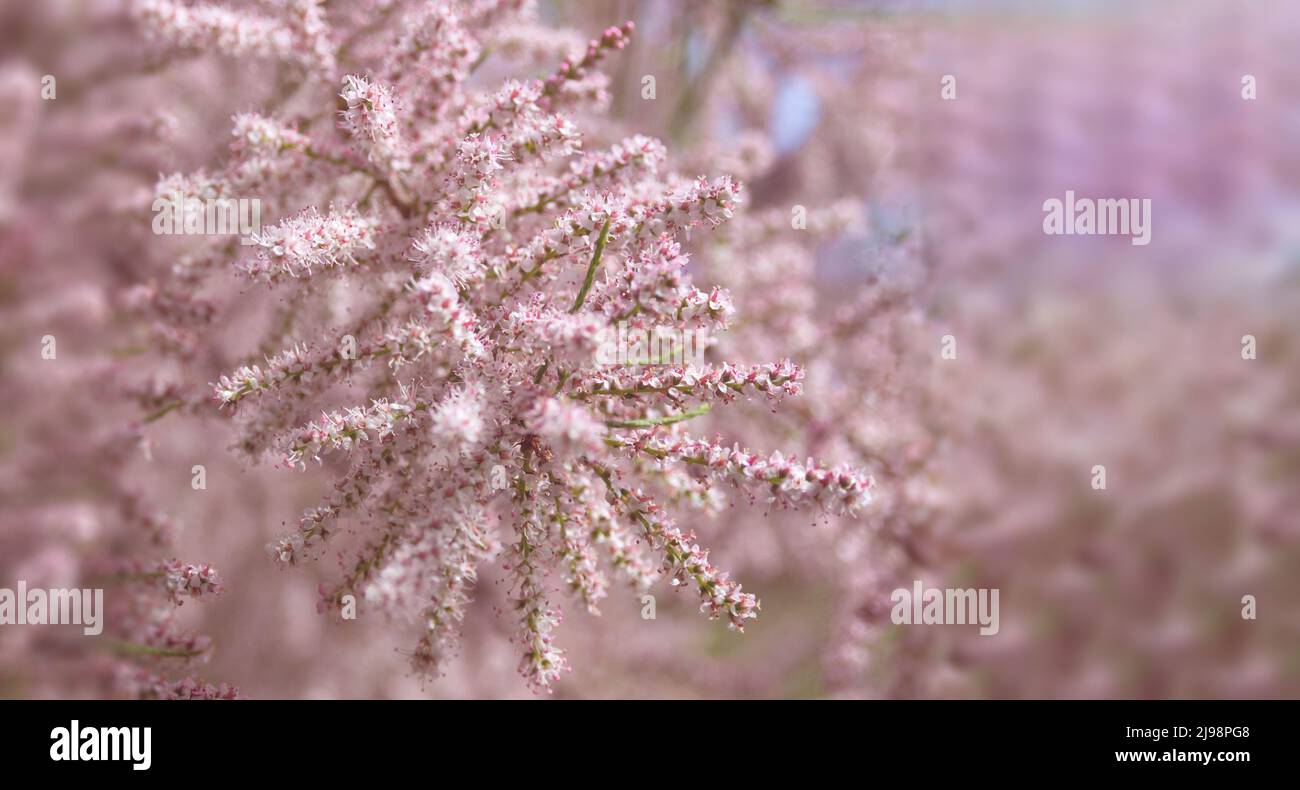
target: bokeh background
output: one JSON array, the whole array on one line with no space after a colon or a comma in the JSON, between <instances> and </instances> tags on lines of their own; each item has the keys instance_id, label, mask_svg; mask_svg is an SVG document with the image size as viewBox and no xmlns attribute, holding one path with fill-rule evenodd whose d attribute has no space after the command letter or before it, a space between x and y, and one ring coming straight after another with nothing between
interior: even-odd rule
<instances>
[{"instance_id":1,"label":"bokeh background","mask_svg":"<svg viewBox=\"0 0 1300 790\"><path fill-rule=\"evenodd\" d=\"M556 692L565 697L1293 697L1300 693L1300 140L1300 12L1292 2L822 2L790 0L538 2L533 24L570 30L576 45L608 25L636 21L634 43L609 60L611 107L584 127L599 136L630 130L664 139L680 172L739 175L749 188L744 217L695 249L698 280L728 285L741 315L728 349L755 362L788 355L810 371L799 407L779 415L760 403L708 418L723 436L762 430L772 447L871 467L881 494L873 510L851 521L772 513L743 502L682 517L763 600L763 616L740 637L701 620L685 598L659 589L657 618L644 621L636 598L612 596L600 618L570 613L559 636L575 667ZM145 421L173 370L140 349L189 348L187 375L231 369L227 339L258 317L236 305L202 338L179 337L153 325L139 304L156 299L148 209L158 174L196 169L226 148L231 114L260 107L284 90L278 70L209 56L163 63L142 43L125 1L11 0L0 9L0 585L76 585L97 562L137 550L131 525L175 523L175 554L219 567L226 593L179 614L213 644L200 676L235 684L249 697L525 697L492 575L481 580L460 659L445 679L425 686L407 674L401 627L374 616L338 623L316 613L316 585L338 573L332 565L282 574L267 560L263 545L321 496L324 477L253 466L227 450L229 425L199 413ZM120 656L58 628L0 626L0 697L83 697L119 694ZM983 638L970 626L894 626L889 593L918 579L930 586L999 588L1001 632ZM1133 247L1127 237L1044 236L1042 203L1069 190L1081 196L1151 198L1152 243ZM523 72L501 52L474 75L486 87ZM327 3L327 14L377 14L384 3ZM194 463L207 466L207 490L190 488ZM58 360L40 358L43 336L57 337ZM57 99L40 98L44 74L57 76ZM790 227L796 208L808 210L808 229ZM1245 595L1256 597L1256 618L1241 617ZM1106 467L1106 490L1093 488L1094 466ZM1254 337L1256 359L1242 358L1244 336ZM1244 76L1254 77L1255 98L1242 98Z\"/></svg>"}]
</instances>

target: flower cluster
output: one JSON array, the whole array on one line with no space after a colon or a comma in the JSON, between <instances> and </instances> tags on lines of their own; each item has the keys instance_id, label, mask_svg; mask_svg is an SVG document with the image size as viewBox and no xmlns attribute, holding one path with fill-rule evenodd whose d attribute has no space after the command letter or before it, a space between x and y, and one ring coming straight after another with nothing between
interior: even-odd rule
<instances>
[{"instance_id":1,"label":"flower cluster","mask_svg":"<svg viewBox=\"0 0 1300 790\"><path fill-rule=\"evenodd\" d=\"M611 445L666 461L684 462L702 467L711 477L740 486L766 491L769 501L782 507L798 507L816 504L834 513L853 513L871 503L872 477L847 465L827 469L810 458L803 464L785 457L778 451L765 458L734 444L731 448L681 435L661 436L655 428L609 438Z\"/></svg>"},{"instance_id":2,"label":"flower cluster","mask_svg":"<svg viewBox=\"0 0 1300 790\"><path fill-rule=\"evenodd\" d=\"M782 506L853 512L869 501L867 473L717 447L678 436L678 424L744 398L761 395L775 404L801 394L802 368L788 360L739 366L720 359L689 366L622 369L597 360L599 345L619 322L655 332L724 331L737 310L725 287L696 285L688 267L690 233L729 222L744 203L743 186L729 175L686 177L666 171L667 148L650 136L626 136L590 150L575 115L599 104L607 80L598 68L609 54L626 47L634 26L610 27L537 81L506 80L494 91L473 88L468 76L497 31L471 10L430 6L406 12L389 47L346 59L330 46L313 49L315 59L345 68L335 94L289 120L270 108L236 116L230 159L202 172L166 179L221 198L254 184L281 218L252 237L253 257L226 256L235 273L275 289L282 318L258 344L266 363L245 362L216 377L209 396L234 418L238 446L254 457L270 452L292 468L318 460L339 473L324 500L268 548L275 561L292 566L316 557L343 531L360 536L343 554L344 579L322 587L322 609L333 610L348 592L391 615L403 612L421 628L410 663L424 675L444 673L483 566L498 563L507 573L505 614L515 620L520 673L537 691L549 690L569 665L559 639L562 588L594 614L608 593L611 570L642 591L660 574L698 593L703 611L739 630L759 612L759 600L713 564L692 533L679 529L659 502L723 497L721 481L765 494ZM195 46L211 12L199 7L182 13L156 2L144 16L166 38ZM238 22L279 42L337 41L319 17L299 13L268 27L249 17ZM177 568L167 576L173 595L196 595L214 588L201 569ZM203 268L184 267L185 278L220 275L222 251L216 248Z\"/></svg>"},{"instance_id":3,"label":"flower cluster","mask_svg":"<svg viewBox=\"0 0 1300 790\"><path fill-rule=\"evenodd\" d=\"M395 103L391 90L384 85L367 81L364 77L349 74L344 80L341 96L348 108L342 113L341 126L355 138L371 162L389 170L398 171L409 169L408 148L401 136Z\"/></svg>"},{"instance_id":4,"label":"flower cluster","mask_svg":"<svg viewBox=\"0 0 1300 790\"><path fill-rule=\"evenodd\" d=\"M164 585L171 600L178 606L184 603L186 598L197 599L203 596L220 594L222 588L221 583L215 571L207 565L197 565L171 560L161 565L159 570L163 575Z\"/></svg>"},{"instance_id":5,"label":"flower cluster","mask_svg":"<svg viewBox=\"0 0 1300 790\"><path fill-rule=\"evenodd\" d=\"M225 684L215 685L187 678L174 682L155 681L147 684L141 691L140 698L145 699L170 700L234 700L241 699L239 689Z\"/></svg>"},{"instance_id":6,"label":"flower cluster","mask_svg":"<svg viewBox=\"0 0 1300 790\"><path fill-rule=\"evenodd\" d=\"M325 268L358 264L357 254L374 249L375 221L363 216L355 210L331 210L322 217L314 207L252 236L252 242L263 249L257 257L244 263L242 269L251 277L265 281L273 281L284 275L295 277L311 276L314 266Z\"/></svg>"}]
</instances>

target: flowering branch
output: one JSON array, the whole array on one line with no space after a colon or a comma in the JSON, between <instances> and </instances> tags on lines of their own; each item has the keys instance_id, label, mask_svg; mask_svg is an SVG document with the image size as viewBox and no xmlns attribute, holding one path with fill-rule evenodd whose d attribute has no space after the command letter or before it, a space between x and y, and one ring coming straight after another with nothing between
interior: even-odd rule
<instances>
[{"instance_id":1,"label":"flowering branch","mask_svg":"<svg viewBox=\"0 0 1300 790\"><path fill-rule=\"evenodd\" d=\"M675 425L710 414L713 406L760 394L775 405L802 392L803 370L792 362L621 367L598 363L605 331L618 322L669 333L707 331L710 354L737 311L727 287L696 284L682 242L689 232L729 222L743 204L741 184L730 176L685 178L664 168L668 153L661 142L637 134L606 140L601 124L589 125L603 146L588 153L578 120L601 103L607 80L596 68L630 39L633 24L607 28L541 80L507 80L485 92L469 82L488 47L504 47L488 4L420 4L394 10L390 40L380 47L381 26L359 25L334 39L316 0L293 0L289 14L254 16L161 0L146 0L143 17L164 40L188 48L244 32L256 38L231 48L312 67L294 101L294 120L277 119L274 107L236 116L228 160L200 171L163 177L154 190L223 197L254 189L266 197L275 220L249 237L252 246L216 242L174 267L177 279L144 301L174 331L213 324L221 306L174 295L194 293L201 279L234 273L241 288L277 301L254 348L264 362L240 364L208 386L250 458L278 454L283 466L302 470L312 458L333 476L318 501L267 547L275 563L290 567L318 557L338 532L357 531L359 540L340 549L340 577L320 587L319 609L334 612L347 592L414 623L410 665L423 676L439 676L454 655L483 564L499 559L507 578L503 609L513 620L519 672L536 692L550 691L570 665L555 637L563 616L557 590L567 591L591 615L608 594L607 569L616 570L634 590L646 590L659 574L639 548L646 545L674 585L694 588L704 612L740 631L760 608L639 485L667 486L671 505L708 502L719 480L769 492L783 504L849 512L866 503L870 480L852 469L793 464L674 436ZM169 568L158 577L175 599L217 591L218 583L201 572ZM188 403L181 388L154 393L149 422ZM222 693L187 687L159 689L159 695ZM665 471L672 462L707 470L697 476ZM158 656L180 647L157 643Z\"/></svg>"}]
</instances>

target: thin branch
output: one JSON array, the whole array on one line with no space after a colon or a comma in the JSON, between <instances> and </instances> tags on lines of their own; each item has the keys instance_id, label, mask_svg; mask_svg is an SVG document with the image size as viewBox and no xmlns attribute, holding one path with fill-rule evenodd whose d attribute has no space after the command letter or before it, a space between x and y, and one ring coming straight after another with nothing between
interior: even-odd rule
<instances>
[{"instance_id":1,"label":"thin branch","mask_svg":"<svg viewBox=\"0 0 1300 790\"><path fill-rule=\"evenodd\" d=\"M648 418L628 420L614 420L606 421L606 426L612 428L646 428L677 423L708 413L711 408L710 404L706 403L694 409L678 414L655 418Z\"/></svg>"},{"instance_id":2,"label":"thin branch","mask_svg":"<svg viewBox=\"0 0 1300 790\"><path fill-rule=\"evenodd\" d=\"M581 308L593 284L596 272L600 264L607 241L612 219L610 216L604 223L596 243L594 252L583 283L570 313L577 313Z\"/></svg>"}]
</instances>

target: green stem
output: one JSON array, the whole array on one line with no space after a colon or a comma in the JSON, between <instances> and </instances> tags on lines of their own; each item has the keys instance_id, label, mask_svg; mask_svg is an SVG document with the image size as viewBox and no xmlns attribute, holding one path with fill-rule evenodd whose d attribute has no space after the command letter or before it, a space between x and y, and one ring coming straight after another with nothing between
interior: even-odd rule
<instances>
[{"instance_id":1,"label":"green stem","mask_svg":"<svg viewBox=\"0 0 1300 790\"><path fill-rule=\"evenodd\" d=\"M606 219L596 243L594 253L586 273L584 281L570 312L575 313L580 310L593 284L596 272L600 264L608 238L612 217Z\"/></svg>"},{"instance_id":2,"label":"green stem","mask_svg":"<svg viewBox=\"0 0 1300 790\"><path fill-rule=\"evenodd\" d=\"M184 658L190 658L200 655L205 651L161 648L137 643L113 640L105 644L107 648L122 655L133 656L146 656Z\"/></svg>"},{"instance_id":3,"label":"green stem","mask_svg":"<svg viewBox=\"0 0 1300 790\"><path fill-rule=\"evenodd\" d=\"M584 399L600 396L608 396L619 397L650 394L655 394L673 391L689 396L695 396L696 388L678 384L654 387L648 386L639 386L627 388L612 388L593 391L579 391L571 393L568 396L577 399ZM736 392L744 392L745 383L728 382L723 385ZM779 386L789 381L791 377L777 377L771 381L771 386Z\"/></svg>"},{"instance_id":4,"label":"green stem","mask_svg":"<svg viewBox=\"0 0 1300 790\"><path fill-rule=\"evenodd\" d=\"M491 49L484 48L470 68L470 75L477 71L482 64L487 60L491 53Z\"/></svg>"},{"instance_id":5,"label":"green stem","mask_svg":"<svg viewBox=\"0 0 1300 790\"><path fill-rule=\"evenodd\" d=\"M161 418L176 409L184 405L184 401L178 400L167 404L150 414L143 419L143 423L151 423Z\"/></svg>"},{"instance_id":6,"label":"green stem","mask_svg":"<svg viewBox=\"0 0 1300 790\"><path fill-rule=\"evenodd\" d=\"M164 573L160 571L150 572L122 572L92 577L92 583L97 584L112 585L139 582L147 582L164 577Z\"/></svg>"},{"instance_id":7,"label":"green stem","mask_svg":"<svg viewBox=\"0 0 1300 790\"><path fill-rule=\"evenodd\" d=\"M677 423L708 413L711 408L710 404L706 403L689 411L663 417L626 420L614 420L606 421L606 426L612 428L646 428Z\"/></svg>"}]
</instances>

